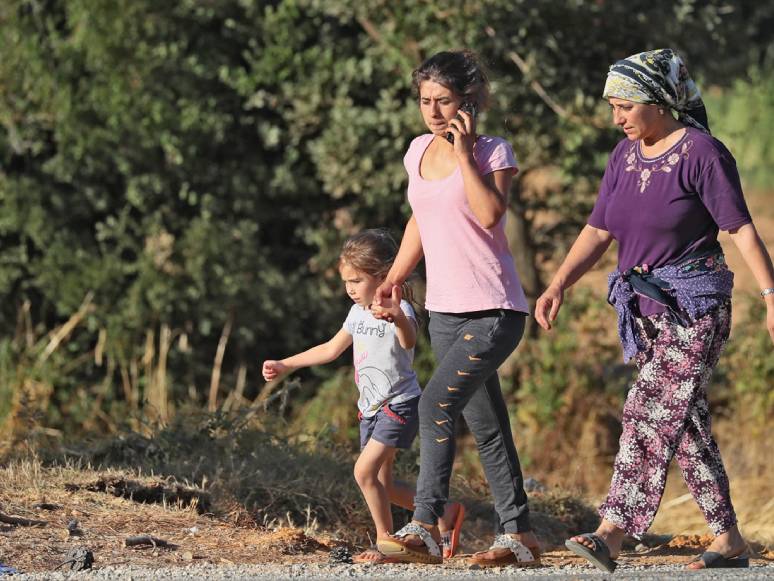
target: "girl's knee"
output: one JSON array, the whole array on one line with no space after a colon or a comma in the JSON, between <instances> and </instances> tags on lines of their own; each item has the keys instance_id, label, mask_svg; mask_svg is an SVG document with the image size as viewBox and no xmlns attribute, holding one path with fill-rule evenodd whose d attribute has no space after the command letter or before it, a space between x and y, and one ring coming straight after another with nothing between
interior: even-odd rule
<instances>
[{"instance_id":1,"label":"girl's knee","mask_svg":"<svg viewBox=\"0 0 774 581\"><path fill-rule=\"evenodd\" d=\"M354 477L358 485L361 489L365 487L373 486L379 482L379 477L378 479L379 471L375 466L357 461L354 468Z\"/></svg>"}]
</instances>

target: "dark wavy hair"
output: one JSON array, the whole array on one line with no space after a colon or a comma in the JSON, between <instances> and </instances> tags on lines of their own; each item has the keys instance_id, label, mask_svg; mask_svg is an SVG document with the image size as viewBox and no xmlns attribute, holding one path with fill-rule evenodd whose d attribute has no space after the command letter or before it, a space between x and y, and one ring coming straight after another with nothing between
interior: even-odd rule
<instances>
[{"instance_id":1,"label":"dark wavy hair","mask_svg":"<svg viewBox=\"0 0 774 581\"><path fill-rule=\"evenodd\" d=\"M412 85L416 95L418 96L421 83L429 80L440 84L451 90L465 101L474 103L479 110L485 108L489 95L489 82L485 69L474 52L469 50L445 51L436 54L427 59L417 68L412 72Z\"/></svg>"}]
</instances>

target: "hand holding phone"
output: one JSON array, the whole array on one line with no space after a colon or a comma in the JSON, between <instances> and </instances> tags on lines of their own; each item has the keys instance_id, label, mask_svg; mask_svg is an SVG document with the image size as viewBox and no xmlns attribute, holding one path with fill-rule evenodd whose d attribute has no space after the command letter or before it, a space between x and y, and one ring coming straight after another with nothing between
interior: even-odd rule
<instances>
[{"instance_id":1,"label":"hand holding phone","mask_svg":"<svg viewBox=\"0 0 774 581\"><path fill-rule=\"evenodd\" d=\"M463 102L460 107L460 110L464 111L469 114L471 118L475 119L477 111L475 104L470 102ZM447 141L452 144L454 143L454 136L452 132L447 132L446 137ZM458 114L456 117L458 120L463 121L462 117Z\"/></svg>"}]
</instances>

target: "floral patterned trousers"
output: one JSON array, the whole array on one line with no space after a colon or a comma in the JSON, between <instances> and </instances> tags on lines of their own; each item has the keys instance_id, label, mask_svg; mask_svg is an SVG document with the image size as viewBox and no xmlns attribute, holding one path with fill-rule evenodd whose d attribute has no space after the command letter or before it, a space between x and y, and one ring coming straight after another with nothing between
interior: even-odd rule
<instances>
[{"instance_id":1,"label":"floral patterned trousers","mask_svg":"<svg viewBox=\"0 0 774 581\"><path fill-rule=\"evenodd\" d=\"M599 509L601 516L632 535L640 535L647 531L654 518L664 491L669 463L676 457L686 483L713 533L718 536L736 524L736 517L730 498L728 477L723 466L718 447L711 433L711 424L706 388L730 330L731 308L728 302L717 310L701 318L687 329L661 315L638 319L640 332L645 340L646 348L635 357L639 373L627 397L623 412L621 438L608 497Z\"/></svg>"}]
</instances>

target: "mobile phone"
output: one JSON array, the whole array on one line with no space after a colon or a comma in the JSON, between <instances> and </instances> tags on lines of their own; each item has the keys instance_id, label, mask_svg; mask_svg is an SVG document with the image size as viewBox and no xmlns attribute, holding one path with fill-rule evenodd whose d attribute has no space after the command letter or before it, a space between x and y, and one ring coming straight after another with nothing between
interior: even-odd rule
<instances>
[{"instance_id":1,"label":"mobile phone","mask_svg":"<svg viewBox=\"0 0 774 581\"><path fill-rule=\"evenodd\" d=\"M471 117L475 119L477 111L475 104L471 102L463 102L459 108L472 116ZM447 132L446 137L447 141L452 144L454 143L454 136L452 132ZM463 120L458 114L457 117L458 119Z\"/></svg>"}]
</instances>

